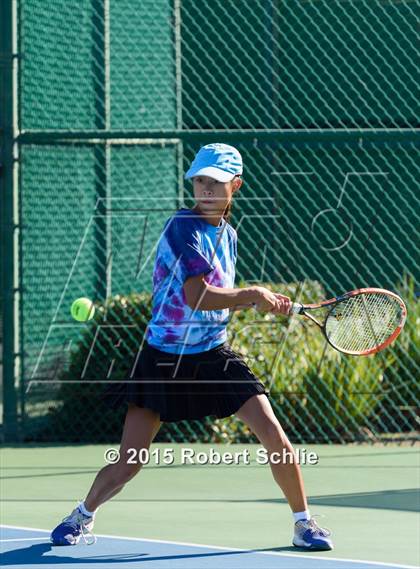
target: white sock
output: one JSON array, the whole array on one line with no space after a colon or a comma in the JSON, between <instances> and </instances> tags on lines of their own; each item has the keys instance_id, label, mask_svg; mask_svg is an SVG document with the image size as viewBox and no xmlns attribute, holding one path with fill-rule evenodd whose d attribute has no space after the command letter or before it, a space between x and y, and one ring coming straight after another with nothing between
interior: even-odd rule
<instances>
[{"instance_id":1,"label":"white sock","mask_svg":"<svg viewBox=\"0 0 420 569\"><path fill-rule=\"evenodd\" d=\"M301 512L294 512L293 514L295 523L302 520L310 520L310 513L309 509Z\"/></svg>"},{"instance_id":2,"label":"white sock","mask_svg":"<svg viewBox=\"0 0 420 569\"><path fill-rule=\"evenodd\" d=\"M81 502L78 507L82 514L89 517L93 517L95 513L96 512L92 512L88 511L85 507L84 502Z\"/></svg>"}]
</instances>

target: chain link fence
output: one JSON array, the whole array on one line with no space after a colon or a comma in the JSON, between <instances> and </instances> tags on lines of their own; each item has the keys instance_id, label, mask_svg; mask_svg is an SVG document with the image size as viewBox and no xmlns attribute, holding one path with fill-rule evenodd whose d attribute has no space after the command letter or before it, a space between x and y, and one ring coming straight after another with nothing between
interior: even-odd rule
<instances>
[{"instance_id":1,"label":"chain link fence","mask_svg":"<svg viewBox=\"0 0 420 569\"><path fill-rule=\"evenodd\" d=\"M235 313L228 327L231 342L267 386L274 410L294 442L351 442L413 439L419 405L418 280L418 122L419 110L416 59L415 2L386 0L202 0L141 0L82 0L78 3L19 0L17 14L18 50L18 116L19 278L20 282L18 407L20 436L25 440L88 442L119 440L124 410L111 413L102 406L99 395L110 382L124 379L141 342L150 313L151 276L156 243L166 219L182 206L192 206L191 188L182 177L198 147L214 140L236 145L244 157L244 184L233 205L231 222L238 232L237 285L260 283L298 299L316 300L366 285L399 291L408 305L408 321L401 337L388 351L366 358L345 357L328 348L314 327L298 319L253 319L253 314ZM251 433L235 418L164 424L156 440L168 441L239 442L251 440ZM96 301L97 315L91 324L75 324L69 313L71 302L82 295Z\"/></svg>"}]
</instances>

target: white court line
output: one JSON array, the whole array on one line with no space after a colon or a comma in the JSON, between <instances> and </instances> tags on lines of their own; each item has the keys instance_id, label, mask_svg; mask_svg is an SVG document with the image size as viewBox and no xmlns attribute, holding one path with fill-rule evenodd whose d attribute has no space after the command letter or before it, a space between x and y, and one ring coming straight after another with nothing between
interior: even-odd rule
<instances>
[{"instance_id":1,"label":"white court line","mask_svg":"<svg viewBox=\"0 0 420 569\"><path fill-rule=\"evenodd\" d=\"M162 540L143 538L136 538L104 534L95 534L96 537L110 538L119 540L138 541L142 542L161 543L175 545L179 545L204 548L227 551L239 551L263 555L273 555L283 557L310 559L318 560L335 561L354 563L362 563L374 566L384 566L396 569L418 569L418 566L397 564L382 562L369 561L356 559L336 558L335 557L300 554L282 553L283 552L258 551L251 549L244 549L226 546L226 547L203 544L185 542ZM7 528L46 532L50 533L50 531L43 529L23 526L1 525L0 528ZM36 539L47 539L46 538L30 538L31 540ZM0 540L1 542L8 540Z\"/></svg>"}]
</instances>

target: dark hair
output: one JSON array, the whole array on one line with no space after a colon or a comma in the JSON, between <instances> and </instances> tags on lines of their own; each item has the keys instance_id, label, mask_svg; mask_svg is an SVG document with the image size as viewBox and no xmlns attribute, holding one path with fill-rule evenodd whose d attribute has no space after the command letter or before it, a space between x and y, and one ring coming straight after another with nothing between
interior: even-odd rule
<instances>
[{"instance_id":1,"label":"dark hair","mask_svg":"<svg viewBox=\"0 0 420 569\"><path fill-rule=\"evenodd\" d=\"M226 222L229 222L231 217L231 210L232 208L233 196L229 203L225 209L223 216ZM240 175L236 175L233 179L232 181L240 177Z\"/></svg>"}]
</instances>

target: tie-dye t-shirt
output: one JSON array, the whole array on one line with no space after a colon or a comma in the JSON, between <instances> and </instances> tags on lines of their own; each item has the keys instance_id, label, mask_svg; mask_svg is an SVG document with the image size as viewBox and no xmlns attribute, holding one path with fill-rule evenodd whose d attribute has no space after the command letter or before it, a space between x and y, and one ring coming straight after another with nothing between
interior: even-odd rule
<instances>
[{"instance_id":1,"label":"tie-dye t-shirt","mask_svg":"<svg viewBox=\"0 0 420 569\"><path fill-rule=\"evenodd\" d=\"M187 305L183 286L186 279L204 273L204 280L213 286L232 288L234 284L237 252L237 237L236 232L231 225L222 219L218 227L209 224L196 212L190 209L182 208L166 222L157 247L153 276L153 302L152 317L145 336L148 344L164 352L179 354L199 353L213 348L226 341L226 327L229 316L229 309L215 310L193 310Z\"/></svg>"}]
</instances>

